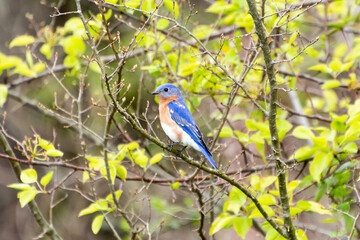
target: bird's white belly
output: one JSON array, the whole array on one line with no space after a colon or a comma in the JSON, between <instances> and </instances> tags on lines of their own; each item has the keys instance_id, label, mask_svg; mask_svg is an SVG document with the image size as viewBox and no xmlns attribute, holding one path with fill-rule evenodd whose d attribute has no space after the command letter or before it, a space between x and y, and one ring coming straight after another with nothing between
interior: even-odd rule
<instances>
[{"instance_id":1,"label":"bird's white belly","mask_svg":"<svg viewBox=\"0 0 360 240\"><path fill-rule=\"evenodd\" d=\"M185 132L183 132L182 139L182 141L181 141L184 145L193 147L196 150L201 152L201 150L198 144L196 144L196 142Z\"/></svg>"},{"instance_id":2,"label":"bird's white belly","mask_svg":"<svg viewBox=\"0 0 360 240\"><path fill-rule=\"evenodd\" d=\"M179 142L182 140L179 138L179 134L175 131L173 127L168 126L168 125L163 123L162 121L161 124L161 125L164 131L169 138L174 142Z\"/></svg>"},{"instance_id":3,"label":"bird's white belly","mask_svg":"<svg viewBox=\"0 0 360 240\"><path fill-rule=\"evenodd\" d=\"M174 142L179 142L186 146L190 146L194 148L195 150L200 151L201 151L200 147L195 142L189 135L178 126L175 127L176 131L174 131L174 128L167 125L161 122L161 125L164 131L169 138ZM179 136L178 131L181 131L182 133L180 139Z\"/></svg>"}]
</instances>

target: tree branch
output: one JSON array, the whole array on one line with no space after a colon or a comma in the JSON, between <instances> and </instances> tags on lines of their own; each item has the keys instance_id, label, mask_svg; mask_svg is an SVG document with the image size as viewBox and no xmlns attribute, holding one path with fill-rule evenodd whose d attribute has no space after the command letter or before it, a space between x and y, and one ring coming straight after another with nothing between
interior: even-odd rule
<instances>
[{"instance_id":1,"label":"tree branch","mask_svg":"<svg viewBox=\"0 0 360 240\"><path fill-rule=\"evenodd\" d=\"M281 151L279 139L276 122L277 108L277 85L275 73L274 68L274 62L271 56L270 48L267 41L267 37L264 30L260 17L257 10L256 4L254 0L247 0L249 8L249 12L253 19L258 37L260 42L260 46L263 52L266 68L266 72L269 80L270 90L270 108L268 117L269 123L269 128L271 136L271 146L273 158L276 162L278 172L278 176L280 197L283 213L285 231L286 231L285 237L292 240L296 240L295 228L292 222L290 211L289 200L287 190L286 170L286 166L281 159Z\"/></svg>"}]
</instances>

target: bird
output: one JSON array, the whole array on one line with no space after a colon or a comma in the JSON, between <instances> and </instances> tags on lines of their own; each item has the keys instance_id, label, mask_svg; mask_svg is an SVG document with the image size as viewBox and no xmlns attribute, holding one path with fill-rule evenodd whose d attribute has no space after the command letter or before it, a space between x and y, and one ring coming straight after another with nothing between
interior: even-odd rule
<instances>
[{"instance_id":1,"label":"bird","mask_svg":"<svg viewBox=\"0 0 360 240\"><path fill-rule=\"evenodd\" d=\"M190 146L196 150L203 153L203 154L208 160L210 162L214 169L218 169L213 159L210 151L203 139L202 135L193 118L178 87L170 83L166 83L159 86L151 95L157 95L159 100L159 109L160 123L162 128L167 136L175 143L182 143L185 147Z\"/></svg>"}]
</instances>

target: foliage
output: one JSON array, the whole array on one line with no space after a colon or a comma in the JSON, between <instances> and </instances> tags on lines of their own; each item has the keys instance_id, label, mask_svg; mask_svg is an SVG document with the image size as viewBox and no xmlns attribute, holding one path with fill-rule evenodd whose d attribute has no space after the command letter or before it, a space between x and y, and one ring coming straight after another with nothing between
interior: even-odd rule
<instances>
[{"instance_id":1,"label":"foliage","mask_svg":"<svg viewBox=\"0 0 360 240\"><path fill-rule=\"evenodd\" d=\"M255 231L263 235L264 239L286 239L359 238L360 230L356 223L360 215L356 205L360 200L357 184L359 178L358 169L360 125L359 75L360 39L358 31L360 13L350 6L358 1L258 1L249 0L213 1L203 9L183 1L126 0L87 1L91 8L86 10L83 2L75 0L76 8L65 12L56 11L53 17L65 22L60 25L47 24L37 26L35 34L22 34L10 40L8 47L11 54L0 53L0 73L10 81L0 85L0 105L3 109L2 134L17 145L11 150L18 153L19 158L5 155L1 158L28 164L18 177L20 182L6 185L19 191L17 196L22 207L39 198L65 191L78 193L83 207L71 211L81 219L92 218L88 228L100 236L107 228L118 239L137 239L150 238L175 229L187 230L203 239L228 231L242 239L248 238ZM156 86L170 81L180 88L220 168L219 172L193 161L202 157L191 150L180 153L177 146L166 147L166 139L157 120L157 98L154 102L149 94ZM54 128L57 134L65 132L64 127L72 130L72 139L63 136L51 142L42 138L50 139L40 118L33 137L26 137L26 133L18 132L24 140L20 141L5 132L11 126L13 102L9 98L20 102L60 125ZM66 196L54 205L52 201L48 210L52 214L54 207L70 200ZM48 82L40 89L36 89L36 81ZM69 180L73 174L80 180L75 183ZM19 88L26 83L31 84L26 88ZM46 235L50 229L42 229ZM323 223L314 219L321 218Z\"/></svg>"}]
</instances>

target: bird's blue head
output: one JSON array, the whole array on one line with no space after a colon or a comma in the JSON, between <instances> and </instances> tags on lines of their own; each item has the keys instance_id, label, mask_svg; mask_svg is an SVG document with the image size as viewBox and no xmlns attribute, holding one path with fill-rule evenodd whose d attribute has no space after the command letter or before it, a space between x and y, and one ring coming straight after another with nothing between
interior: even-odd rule
<instances>
[{"instance_id":1,"label":"bird's blue head","mask_svg":"<svg viewBox=\"0 0 360 240\"><path fill-rule=\"evenodd\" d=\"M175 85L168 83L164 84L163 84L158 87L155 92L151 93L154 95L158 95L159 97L166 98L176 98L174 97L180 98L182 97L181 94L180 90Z\"/></svg>"}]
</instances>

